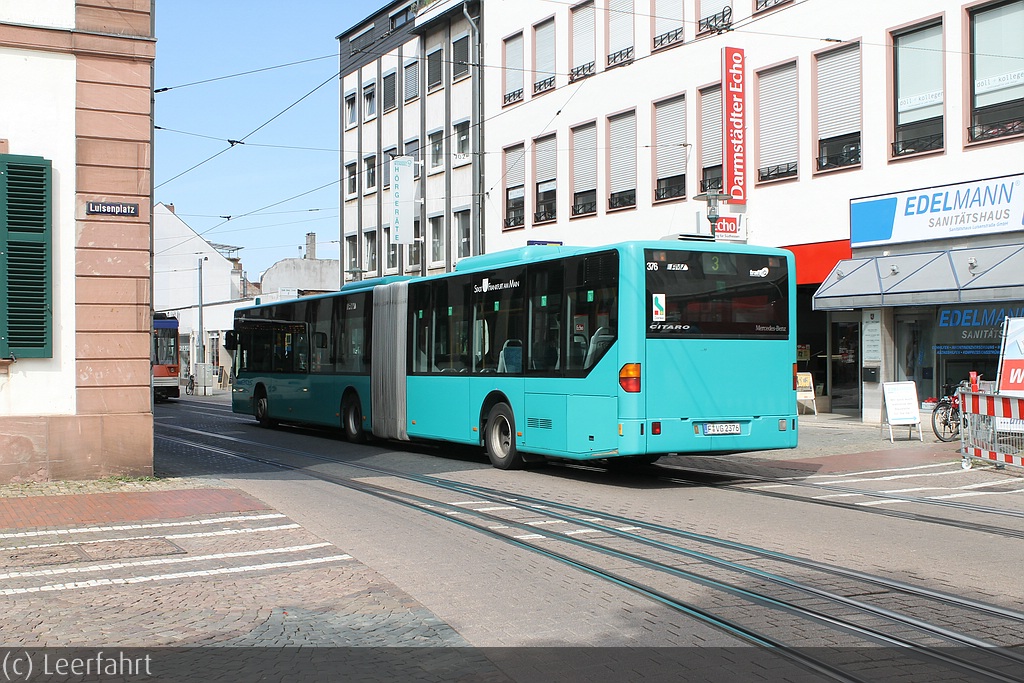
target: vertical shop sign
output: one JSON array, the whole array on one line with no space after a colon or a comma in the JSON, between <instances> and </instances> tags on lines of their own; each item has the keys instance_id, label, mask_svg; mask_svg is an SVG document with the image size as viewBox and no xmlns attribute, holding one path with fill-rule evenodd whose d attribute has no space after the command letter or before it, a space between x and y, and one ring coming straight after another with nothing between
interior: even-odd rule
<instances>
[{"instance_id":1,"label":"vertical shop sign","mask_svg":"<svg viewBox=\"0 0 1024 683\"><path fill-rule=\"evenodd\" d=\"M882 355L881 314L879 310L863 310L862 315L862 360L869 362L882 362Z\"/></svg>"},{"instance_id":2,"label":"vertical shop sign","mask_svg":"<svg viewBox=\"0 0 1024 683\"><path fill-rule=\"evenodd\" d=\"M414 201L415 189L413 179L413 169L414 159L410 156L399 156L392 159L392 219L391 244L414 244Z\"/></svg>"},{"instance_id":3,"label":"vertical shop sign","mask_svg":"<svg viewBox=\"0 0 1024 683\"><path fill-rule=\"evenodd\" d=\"M746 111L745 88L745 56L742 48L724 47L722 53L722 69L723 169L723 193L730 195L729 204L746 205L746 155L745 132Z\"/></svg>"}]
</instances>

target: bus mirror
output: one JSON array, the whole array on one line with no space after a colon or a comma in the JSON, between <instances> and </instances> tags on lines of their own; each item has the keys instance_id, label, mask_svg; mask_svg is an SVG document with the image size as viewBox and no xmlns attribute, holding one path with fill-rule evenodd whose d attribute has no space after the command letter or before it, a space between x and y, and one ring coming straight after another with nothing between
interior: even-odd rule
<instances>
[{"instance_id":1,"label":"bus mirror","mask_svg":"<svg viewBox=\"0 0 1024 683\"><path fill-rule=\"evenodd\" d=\"M323 349L327 348L327 334L323 332L314 332L313 337L314 344L315 348Z\"/></svg>"},{"instance_id":2,"label":"bus mirror","mask_svg":"<svg viewBox=\"0 0 1024 683\"><path fill-rule=\"evenodd\" d=\"M237 349L238 343L237 333L233 330L228 330L225 335L224 345L225 349L229 351L233 351Z\"/></svg>"}]
</instances>

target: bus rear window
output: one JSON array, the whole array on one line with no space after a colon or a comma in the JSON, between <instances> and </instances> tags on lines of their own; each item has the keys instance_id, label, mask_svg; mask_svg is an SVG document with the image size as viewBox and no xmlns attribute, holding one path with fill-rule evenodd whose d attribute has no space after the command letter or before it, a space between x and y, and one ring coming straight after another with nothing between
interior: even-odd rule
<instances>
[{"instance_id":1,"label":"bus rear window","mask_svg":"<svg viewBox=\"0 0 1024 683\"><path fill-rule=\"evenodd\" d=\"M664 250L646 250L646 317L648 338L714 338L787 339L790 331L787 263L785 258L775 255Z\"/></svg>"}]
</instances>

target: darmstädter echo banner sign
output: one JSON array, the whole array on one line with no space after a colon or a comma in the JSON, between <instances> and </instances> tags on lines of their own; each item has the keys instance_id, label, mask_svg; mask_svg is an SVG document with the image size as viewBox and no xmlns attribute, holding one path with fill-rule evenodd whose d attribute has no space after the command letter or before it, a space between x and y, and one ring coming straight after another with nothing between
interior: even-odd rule
<instances>
[{"instance_id":1,"label":"darmst\u00e4dter echo banner sign","mask_svg":"<svg viewBox=\"0 0 1024 683\"><path fill-rule=\"evenodd\" d=\"M742 48L724 47L722 53L722 88L723 150L723 193L730 195L729 204L736 205L745 205L747 196L745 121L746 121L746 99L745 56Z\"/></svg>"}]
</instances>

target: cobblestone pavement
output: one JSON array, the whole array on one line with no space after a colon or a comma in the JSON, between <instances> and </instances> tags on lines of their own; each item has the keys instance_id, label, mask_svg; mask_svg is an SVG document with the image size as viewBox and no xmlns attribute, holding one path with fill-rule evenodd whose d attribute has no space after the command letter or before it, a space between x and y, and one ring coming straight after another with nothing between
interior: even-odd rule
<instances>
[{"instance_id":1,"label":"cobblestone pavement","mask_svg":"<svg viewBox=\"0 0 1024 683\"><path fill-rule=\"evenodd\" d=\"M145 647L198 645L255 646L355 645L378 646L465 645L461 637L397 587L381 578L341 549L323 541L257 499L210 479L117 480L0 486L0 627L4 644L22 647L95 646Z\"/></svg>"}]
</instances>

